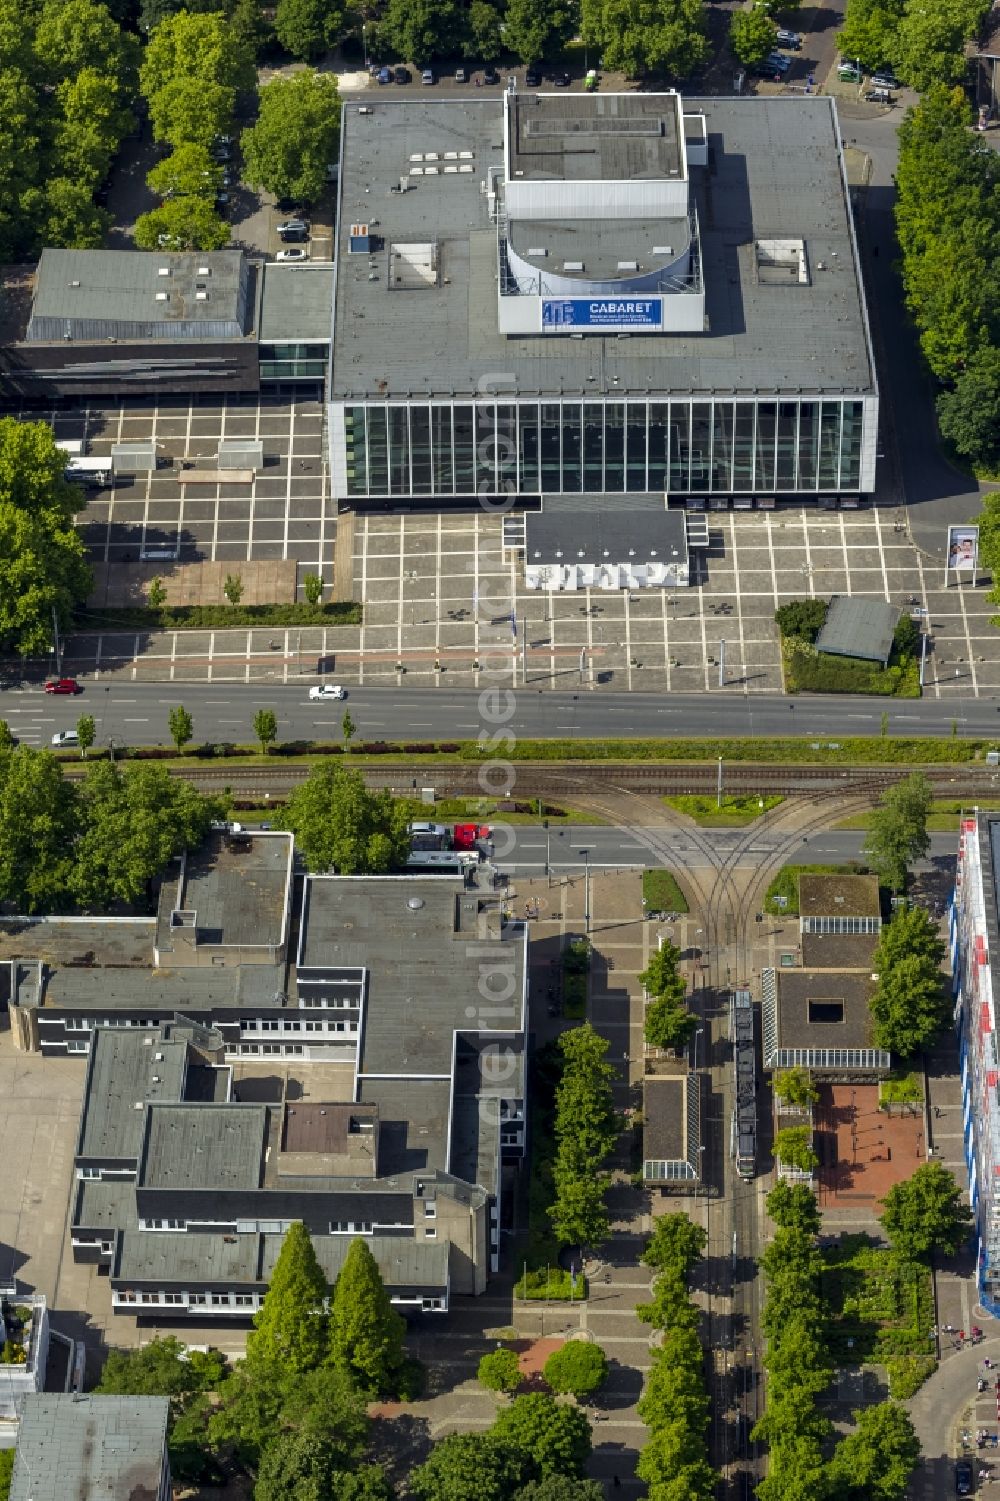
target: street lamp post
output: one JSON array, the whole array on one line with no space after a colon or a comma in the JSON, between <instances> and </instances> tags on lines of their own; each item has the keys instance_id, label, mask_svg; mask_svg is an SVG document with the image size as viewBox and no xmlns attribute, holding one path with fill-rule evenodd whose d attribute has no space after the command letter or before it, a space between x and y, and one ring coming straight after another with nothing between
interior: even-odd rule
<instances>
[{"instance_id":1,"label":"street lamp post","mask_svg":"<svg viewBox=\"0 0 1000 1501\"><path fill-rule=\"evenodd\" d=\"M545 871L548 887L551 888L551 870L550 847L550 825L548 819L543 819L543 827L545 831L546 841Z\"/></svg>"},{"instance_id":2,"label":"street lamp post","mask_svg":"<svg viewBox=\"0 0 1000 1501\"><path fill-rule=\"evenodd\" d=\"M723 757L719 755L718 760L717 783L717 808L721 809L722 798L723 794Z\"/></svg>"},{"instance_id":3,"label":"street lamp post","mask_svg":"<svg viewBox=\"0 0 1000 1501\"><path fill-rule=\"evenodd\" d=\"M591 852L589 848L581 848L580 853L584 856L585 868L584 911L585 935L589 937L590 927L590 898L589 875L589 856Z\"/></svg>"}]
</instances>

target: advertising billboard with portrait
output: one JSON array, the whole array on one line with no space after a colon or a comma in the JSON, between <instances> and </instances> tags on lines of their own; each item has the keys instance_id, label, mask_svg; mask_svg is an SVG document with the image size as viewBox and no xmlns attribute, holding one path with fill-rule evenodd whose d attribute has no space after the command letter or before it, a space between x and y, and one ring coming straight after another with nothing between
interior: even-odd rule
<instances>
[{"instance_id":1,"label":"advertising billboard with portrait","mask_svg":"<svg viewBox=\"0 0 1000 1501\"><path fill-rule=\"evenodd\" d=\"M952 571L976 574L978 559L978 526L954 526L949 528L948 539L948 569Z\"/></svg>"}]
</instances>

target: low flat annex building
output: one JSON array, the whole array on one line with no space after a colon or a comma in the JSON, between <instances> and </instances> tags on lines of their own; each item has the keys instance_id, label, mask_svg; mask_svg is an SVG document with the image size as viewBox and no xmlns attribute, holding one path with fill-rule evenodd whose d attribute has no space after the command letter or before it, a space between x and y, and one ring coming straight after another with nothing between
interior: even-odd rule
<instances>
[{"instance_id":1,"label":"low flat annex building","mask_svg":"<svg viewBox=\"0 0 1000 1501\"><path fill-rule=\"evenodd\" d=\"M0 276L0 391L29 400L63 397L242 392L286 386L300 393L324 389L331 339L333 268L331 264L281 265L252 260L240 250L183 253L110 250L45 249L36 268L7 268Z\"/></svg>"},{"instance_id":2,"label":"low flat annex building","mask_svg":"<svg viewBox=\"0 0 1000 1501\"><path fill-rule=\"evenodd\" d=\"M172 1492L167 1440L170 1402L166 1396L142 1397L66 1393L34 1395L24 1398L10 1490L10 1501L169 1501Z\"/></svg>"},{"instance_id":3,"label":"low flat annex building","mask_svg":"<svg viewBox=\"0 0 1000 1501\"><path fill-rule=\"evenodd\" d=\"M440 509L510 495L529 508L545 497L589 496L594 508L631 496L717 504L854 498L874 489L878 395L836 109L830 97L681 99L678 94L538 94L510 90L498 99L377 98L344 105L329 431L333 495L343 507Z\"/></svg>"},{"instance_id":4,"label":"low flat annex building","mask_svg":"<svg viewBox=\"0 0 1000 1501\"><path fill-rule=\"evenodd\" d=\"M307 877L302 905L297 983L301 1009L343 1005L353 1022L313 1077L305 1058L288 1073L228 1047L220 1029L184 1017L143 1029L98 1028L91 1043L76 1152L71 1234L74 1259L107 1268L115 1312L138 1315L163 1308L180 1317L248 1319L261 1304L287 1226L300 1219L312 1234L321 1266L333 1281L354 1236L367 1239L394 1303L429 1312L444 1311L452 1293L480 1294L498 1263L502 1201L525 1150L525 1035L528 925L504 920L497 898L460 879L439 876Z\"/></svg>"}]
</instances>

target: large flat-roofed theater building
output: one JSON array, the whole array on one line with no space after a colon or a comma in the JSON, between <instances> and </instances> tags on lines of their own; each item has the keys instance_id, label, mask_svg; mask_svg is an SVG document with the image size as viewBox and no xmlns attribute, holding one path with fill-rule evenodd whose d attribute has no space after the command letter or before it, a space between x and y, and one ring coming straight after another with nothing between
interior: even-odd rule
<instances>
[{"instance_id":1,"label":"large flat-roofed theater building","mask_svg":"<svg viewBox=\"0 0 1000 1501\"><path fill-rule=\"evenodd\" d=\"M346 507L444 506L513 493L529 506L560 495L708 502L855 499L874 489L878 395L835 104L829 97L682 100L678 94L564 95L508 91L501 98L374 100L344 105L329 432L333 496Z\"/></svg>"},{"instance_id":2,"label":"large flat-roofed theater building","mask_svg":"<svg viewBox=\"0 0 1000 1501\"><path fill-rule=\"evenodd\" d=\"M1000 1065L997 1052L1000 937L1000 815L979 811L961 819L955 891L951 909L950 943L963 1092L962 1111L966 1161L978 1243L977 1266L980 1303L994 1315L1000 1317Z\"/></svg>"},{"instance_id":3,"label":"large flat-roofed theater building","mask_svg":"<svg viewBox=\"0 0 1000 1501\"><path fill-rule=\"evenodd\" d=\"M93 1029L75 1160L71 1234L74 1258L107 1268L115 1312L137 1315L164 1308L176 1316L247 1318L261 1305L287 1226L300 1219L313 1237L320 1263L332 1282L355 1236L367 1239L394 1303L430 1312L445 1310L452 1293L479 1294L498 1265L501 1207L525 1150L525 1033L527 926L505 921L497 898L460 878L404 876L362 878L308 877L302 899L300 941L286 994L245 1024L275 1042L249 1045L187 1015L134 1027L100 1025ZM253 1068L253 1058L270 1050L294 1061L292 1071ZM321 1057L309 1056L309 1026L320 1025ZM267 966L243 964L242 973L268 973ZM292 1043L281 1030L287 1022L299 1028Z\"/></svg>"},{"instance_id":4,"label":"large flat-roofed theater building","mask_svg":"<svg viewBox=\"0 0 1000 1501\"><path fill-rule=\"evenodd\" d=\"M0 274L0 390L27 400L69 397L204 393L252 393L284 386L310 396L324 389L331 341L333 270L332 264L280 265L252 260L240 250L184 253L101 250L45 249L36 268L9 268Z\"/></svg>"}]
</instances>

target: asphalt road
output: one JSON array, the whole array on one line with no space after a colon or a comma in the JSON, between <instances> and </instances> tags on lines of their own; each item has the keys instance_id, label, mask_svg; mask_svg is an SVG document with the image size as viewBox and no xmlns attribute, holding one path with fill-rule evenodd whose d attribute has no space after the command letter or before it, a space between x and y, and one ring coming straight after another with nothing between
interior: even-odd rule
<instances>
[{"instance_id":1,"label":"asphalt road","mask_svg":"<svg viewBox=\"0 0 1000 1501\"><path fill-rule=\"evenodd\" d=\"M168 709L182 704L193 717L195 741L252 742L255 709L266 706L277 712L280 740L303 738L339 740L345 708L356 725L356 740L428 741L493 736L500 757L507 744L501 732L524 738L697 737L798 735L831 738L878 735L884 713L891 735L951 736L953 723L962 735L1000 737L1000 703L971 698L962 706L934 699L900 702L858 697L804 698L732 693L669 694L571 693L495 690L352 688L346 702L313 703L308 700L308 680L301 683L266 687L202 684L89 683L78 697L45 695L39 687L0 692L0 714L25 744L48 744L54 731L75 727L79 715L90 712L97 720L97 744L169 745Z\"/></svg>"},{"instance_id":2,"label":"asphalt road","mask_svg":"<svg viewBox=\"0 0 1000 1501\"><path fill-rule=\"evenodd\" d=\"M497 839L496 858L501 869L524 874L544 874L547 858L552 874L582 870L588 858L591 869L606 867L648 866L671 862L649 852L642 839L642 829L629 830L603 826L575 825L549 829L548 833L539 825L511 825L513 847L505 854L503 840ZM803 859L811 863L848 861L859 858L865 834L854 830L814 834L803 840ZM745 864L754 865L788 841L788 835L760 833L745 851ZM932 835L929 864L954 860L958 834L938 833ZM746 829L713 829L712 842L719 857L729 854L746 835ZM656 843L667 853L673 849L682 854L691 843L684 830L656 829Z\"/></svg>"}]
</instances>

